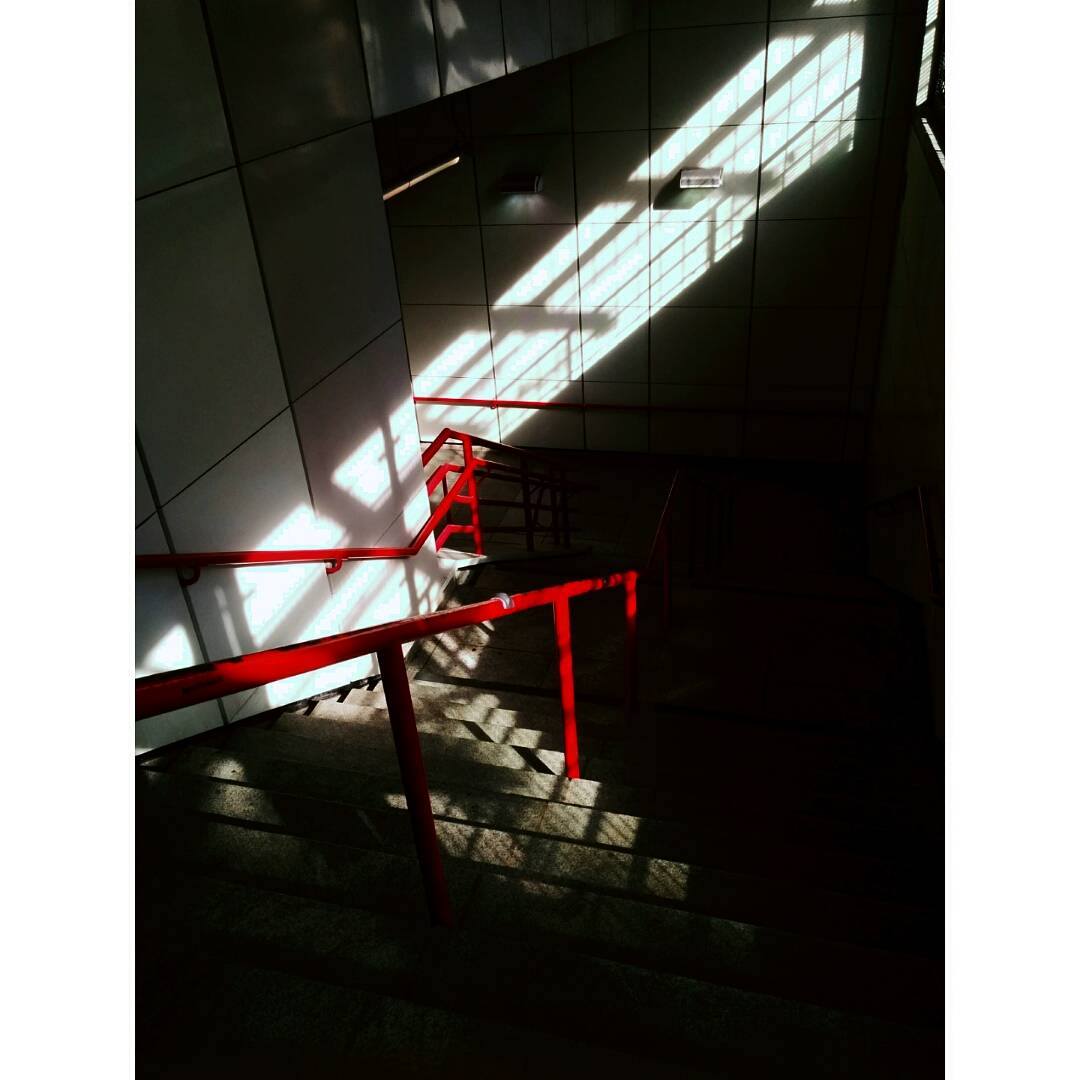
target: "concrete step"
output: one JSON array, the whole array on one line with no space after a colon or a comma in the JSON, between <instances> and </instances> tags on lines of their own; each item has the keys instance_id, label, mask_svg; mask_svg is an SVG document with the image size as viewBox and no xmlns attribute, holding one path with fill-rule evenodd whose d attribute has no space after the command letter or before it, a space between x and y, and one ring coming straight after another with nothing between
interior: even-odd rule
<instances>
[{"instance_id":1,"label":"concrete step","mask_svg":"<svg viewBox=\"0 0 1080 1080\"><path fill-rule=\"evenodd\" d=\"M528 769L560 776L565 775L565 757L561 750L530 746L528 740L534 733L524 735L520 741L483 740L463 722L458 729L452 722L418 721L417 727L425 760L436 757L453 759L508 769ZM384 712L360 722L354 713L347 719L314 714L310 716L281 715L265 732L285 738L302 739L330 753L350 758L363 755L368 749L393 750L394 744L388 718ZM619 781L623 773L620 761L587 754L582 746L580 760L582 775L591 779Z\"/></svg>"},{"instance_id":2,"label":"concrete step","mask_svg":"<svg viewBox=\"0 0 1080 1080\"><path fill-rule=\"evenodd\" d=\"M423 733L441 735L470 741L487 742L533 749L562 750L564 736L561 718L542 727L530 727L527 718L515 713L521 724L506 723L503 717L483 721L457 718L452 704L446 707L425 703L419 707L414 703L418 731ZM322 730L325 722L346 727L355 726L389 730L389 714L384 707L355 705L333 701L320 701L309 715L284 712L272 725L274 730L290 731L295 734L316 733ZM579 724L579 751L585 755L620 762L623 751L621 739L598 738L585 734Z\"/></svg>"},{"instance_id":3,"label":"concrete step","mask_svg":"<svg viewBox=\"0 0 1080 1080\"><path fill-rule=\"evenodd\" d=\"M799 841L811 837L816 845L855 850L865 854L906 860L908 850L925 852L927 833L885 812L873 813L865 804L823 795L801 795L774 784L726 789L701 785L678 792L646 789L610 781L599 782L588 778L573 781L541 771L548 767L529 757L533 751L460 743L477 750L461 754L442 755L434 745L424 746L425 763L430 783L453 783L488 792L525 796L610 811L679 820L697 834L703 821L723 823L748 822L757 831L781 829ZM346 748L282 732L237 725L211 733L206 739L226 751L246 752L267 758L347 769L397 785L400 767L390 744ZM491 761L492 753L524 755L507 768Z\"/></svg>"},{"instance_id":4,"label":"concrete step","mask_svg":"<svg viewBox=\"0 0 1080 1080\"><path fill-rule=\"evenodd\" d=\"M888 815L894 814L911 790L897 791L887 768L866 766L844 768L823 757L814 760L805 749L792 754L775 748L774 742L755 751L748 746L721 744L722 752L708 762L710 785L759 787L761 781L752 777L755 771L768 778L769 784L784 784L809 793L821 793L874 804L877 815L882 813L878 806L888 806ZM546 719L550 730L517 727L501 722L454 719L451 714L459 707L451 703L431 703L422 701L417 710L417 729L423 734L532 749L560 750L563 744L562 719ZM267 728L316 740L325 737L334 744L347 743L351 727L380 731L389 739L389 717L384 708L320 700L310 714L283 713ZM579 733L579 751L589 762L589 775L600 780L606 775L622 777L623 739L595 738ZM687 724L687 743L701 749L700 733L695 737L697 725ZM356 747L376 745L366 733L355 736ZM522 719L521 713L514 713L514 719Z\"/></svg>"},{"instance_id":5,"label":"concrete step","mask_svg":"<svg viewBox=\"0 0 1080 1080\"><path fill-rule=\"evenodd\" d=\"M671 857L764 878L794 882L853 894L911 901L933 893L939 878L930 868L921 871L876 859L804 845L766 831L748 831L745 824L730 828L718 823L702 838L676 822L548 802L532 798L486 793L462 787L432 785L429 791L434 815L445 819L617 848L648 856ZM175 774L244 784L263 791L338 803L371 813L406 809L399 782L394 778L369 778L344 770L274 760L235 751L224 752L202 747L188 747L160 767Z\"/></svg>"},{"instance_id":6,"label":"concrete step","mask_svg":"<svg viewBox=\"0 0 1080 1080\"><path fill-rule=\"evenodd\" d=\"M435 826L445 860L545 882L586 888L819 937L918 952L933 935L933 917L924 910L875 898L852 896L626 852L440 819ZM311 879L346 891L356 886L350 853L364 872L374 857L388 851L408 858L413 849L405 815L374 818L349 807L207 780L143 770L138 776L143 821L153 831L167 830L169 842L187 832L194 833L176 857L229 859L224 865L234 872L242 868L248 842L256 853L256 868L242 871L257 880L265 873L265 859L277 849L281 867L292 866L283 884L295 883L316 861L323 876ZM214 835L215 821L185 815L184 811L224 819L225 840ZM386 885L380 880L370 882L376 892Z\"/></svg>"},{"instance_id":7,"label":"concrete step","mask_svg":"<svg viewBox=\"0 0 1080 1080\"><path fill-rule=\"evenodd\" d=\"M749 1054L750 1072L739 1069L728 1075L782 1075L909 1076L923 1073L895 1071L901 1060L908 1070L940 1048L940 1033L715 982L576 951L552 935L524 937L489 931L478 923L490 906L464 914L453 933L429 929L409 920L343 909L308 899L257 890L232 883L187 878L163 888L154 930L184 954L212 954L227 963L243 963L429 1007L523 1025L535 1031L580 1032L603 1047L633 1046L640 1054L714 1069L733 1054ZM891 1065L885 1049L899 1057ZM529 915L519 904L513 914ZM732 939L741 928L728 926ZM755 1060L769 1070L759 1074ZM481 1032L473 1048L484 1045ZM787 1071L797 1061L801 1072ZM771 1070L787 1061L779 1074Z\"/></svg>"}]
</instances>

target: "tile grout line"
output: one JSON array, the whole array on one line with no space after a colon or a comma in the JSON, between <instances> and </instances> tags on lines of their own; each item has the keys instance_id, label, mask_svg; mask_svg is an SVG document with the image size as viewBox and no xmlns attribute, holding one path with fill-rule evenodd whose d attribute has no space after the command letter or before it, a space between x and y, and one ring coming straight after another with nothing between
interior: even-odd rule
<instances>
[{"instance_id":1,"label":"tile grout line","mask_svg":"<svg viewBox=\"0 0 1080 1080\"><path fill-rule=\"evenodd\" d=\"M157 488L149 469L145 453L136 426L135 435L135 445L137 458L141 464L167 547L172 554L176 554L176 549L169 526L162 511L163 506L160 502ZM204 662L208 660L210 655L200 626L196 618L189 589L180 584L179 573L175 572L175 576L198 644L202 654ZM228 720L221 697L213 699L220 714L222 726L228 725ZM147 521L155 515L151 514Z\"/></svg>"}]
</instances>

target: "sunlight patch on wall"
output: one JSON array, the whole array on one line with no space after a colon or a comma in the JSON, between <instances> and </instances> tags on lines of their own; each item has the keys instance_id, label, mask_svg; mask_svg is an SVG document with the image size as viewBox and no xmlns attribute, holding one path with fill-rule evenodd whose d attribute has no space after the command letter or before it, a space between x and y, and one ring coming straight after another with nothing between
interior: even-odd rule
<instances>
[{"instance_id":1,"label":"sunlight patch on wall","mask_svg":"<svg viewBox=\"0 0 1080 1080\"><path fill-rule=\"evenodd\" d=\"M184 627L178 624L173 627L144 655L141 665L136 667L135 677L140 678L148 675L194 665L197 661L188 633Z\"/></svg>"},{"instance_id":2,"label":"sunlight patch on wall","mask_svg":"<svg viewBox=\"0 0 1080 1080\"><path fill-rule=\"evenodd\" d=\"M304 594L324 571L321 565L306 565L261 566L239 567L232 571L241 600L243 616L248 630L256 646L265 645L281 622ZM316 517L309 504L300 504L281 523L256 546L256 550L270 550L320 548L340 545L344 538L344 529L337 523ZM225 599L222 590L218 589L219 599Z\"/></svg>"}]
</instances>

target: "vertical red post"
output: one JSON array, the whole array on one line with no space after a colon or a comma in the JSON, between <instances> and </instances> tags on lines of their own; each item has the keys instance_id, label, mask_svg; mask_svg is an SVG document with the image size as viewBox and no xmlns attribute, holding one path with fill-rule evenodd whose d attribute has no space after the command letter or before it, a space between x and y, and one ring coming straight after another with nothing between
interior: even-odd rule
<instances>
[{"instance_id":1,"label":"vertical red post","mask_svg":"<svg viewBox=\"0 0 1080 1080\"><path fill-rule=\"evenodd\" d=\"M452 927L453 920L448 891L435 829L425 768L423 763L408 679L400 645L394 644L377 651L377 655L405 794L430 914L434 925Z\"/></svg>"},{"instance_id":2,"label":"vertical red post","mask_svg":"<svg viewBox=\"0 0 1080 1080\"><path fill-rule=\"evenodd\" d=\"M564 731L564 752L566 764L566 775L570 778L580 778L574 685L569 600L565 594L561 594L553 605Z\"/></svg>"},{"instance_id":3,"label":"vertical red post","mask_svg":"<svg viewBox=\"0 0 1080 1080\"><path fill-rule=\"evenodd\" d=\"M638 572L628 571L625 580L625 603L626 625L625 656L625 704L628 723L632 723L638 711L638 688L639 682L637 616L637 586Z\"/></svg>"},{"instance_id":4,"label":"vertical red post","mask_svg":"<svg viewBox=\"0 0 1080 1080\"><path fill-rule=\"evenodd\" d=\"M472 440L466 435L463 439L465 466L469 478L465 490L471 511L472 523L471 529L474 541L474 549L476 554L480 556L484 555L484 548L478 494L478 486L475 469L475 461L473 453Z\"/></svg>"},{"instance_id":5,"label":"vertical red post","mask_svg":"<svg viewBox=\"0 0 1080 1080\"><path fill-rule=\"evenodd\" d=\"M520 474L522 491L523 516L527 551L533 552L534 548L533 526L530 502L529 479L527 461L522 457L520 464Z\"/></svg>"}]
</instances>

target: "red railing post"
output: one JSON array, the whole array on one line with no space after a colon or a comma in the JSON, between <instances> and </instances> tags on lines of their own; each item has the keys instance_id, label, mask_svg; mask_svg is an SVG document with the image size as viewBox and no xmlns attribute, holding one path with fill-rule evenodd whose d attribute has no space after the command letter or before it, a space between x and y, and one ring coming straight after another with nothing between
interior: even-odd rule
<instances>
[{"instance_id":1,"label":"red railing post","mask_svg":"<svg viewBox=\"0 0 1080 1080\"><path fill-rule=\"evenodd\" d=\"M530 501L528 465L526 458L521 457L520 472L522 491L522 499L526 545L527 550L532 552L534 548L533 526Z\"/></svg>"},{"instance_id":2,"label":"red railing post","mask_svg":"<svg viewBox=\"0 0 1080 1080\"><path fill-rule=\"evenodd\" d=\"M377 650L377 654L404 790L430 913L434 924L446 927L454 925L451 906L436 833L407 674L400 644L392 644Z\"/></svg>"},{"instance_id":3,"label":"red railing post","mask_svg":"<svg viewBox=\"0 0 1080 1080\"><path fill-rule=\"evenodd\" d=\"M463 435L464 464L469 477L466 493L467 499L470 507L472 520L472 531L475 553L480 556L484 555L484 548L479 506L478 487L472 441L470 437Z\"/></svg>"},{"instance_id":4,"label":"red railing post","mask_svg":"<svg viewBox=\"0 0 1080 1080\"><path fill-rule=\"evenodd\" d=\"M638 711L638 682L639 678L638 659L637 606L637 586L638 572L628 571L625 578L625 604L626 626L625 655L625 703L628 723L632 723Z\"/></svg>"},{"instance_id":5,"label":"red railing post","mask_svg":"<svg viewBox=\"0 0 1080 1080\"><path fill-rule=\"evenodd\" d=\"M574 779L579 778L580 774L576 720L573 666L571 643L571 629L568 597L562 592L553 603L556 641L564 732L564 752L567 776Z\"/></svg>"}]
</instances>

